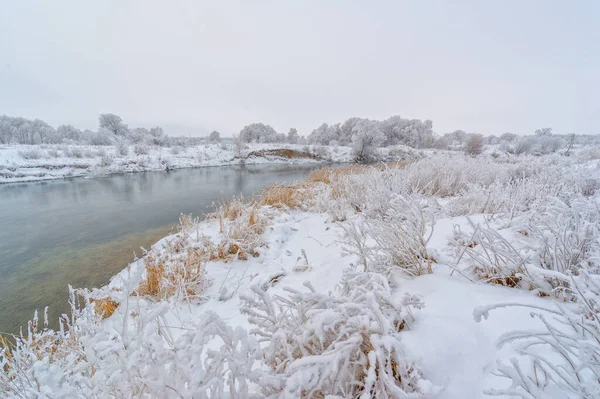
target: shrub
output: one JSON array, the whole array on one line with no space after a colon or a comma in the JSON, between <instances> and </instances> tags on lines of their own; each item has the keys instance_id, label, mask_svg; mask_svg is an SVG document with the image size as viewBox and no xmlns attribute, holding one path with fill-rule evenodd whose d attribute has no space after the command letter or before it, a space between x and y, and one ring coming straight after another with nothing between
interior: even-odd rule
<instances>
[{"instance_id":1,"label":"shrub","mask_svg":"<svg viewBox=\"0 0 600 399\"><path fill-rule=\"evenodd\" d=\"M114 160L113 157L107 155L103 155L100 160L99 165L100 166L105 168L111 166Z\"/></svg>"},{"instance_id":2,"label":"shrub","mask_svg":"<svg viewBox=\"0 0 600 399\"><path fill-rule=\"evenodd\" d=\"M465 146L465 152L470 155L478 155L482 153L484 140L483 141L483 136L479 134L474 134L469 137Z\"/></svg>"},{"instance_id":3,"label":"shrub","mask_svg":"<svg viewBox=\"0 0 600 399\"><path fill-rule=\"evenodd\" d=\"M367 236L363 239L357 239L357 229L345 227L346 235L346 243L352 248L349 252L359 255L365 262L365 266L372 270L386 270L392 267L397 267L410 276L416 276L432 272L432 261L436 261L428 254L426 246L433 232L434 217L422 208L416 199L396 195L389 203L389 207L382 218L365 218L363 233ZM373 239L374 244L368 248L365 244L367 238Z\"/></svg>"},{"instance_id":4,"label":"shrub","mask_svg":"<svg viewBox=\"0 0 600 399\"><path fill-rule=\"evenodd\" d=\"M84 155L84 154L83 150L79 147L74 147L70 148L71 157L78 158L78 159L83 157Z\"/></svg>"},{"instance_id":5,"label":"shrub","mask_svg":"<svg viewBox=\"0 0 600 399\"><path fill-rule=\"evenodd\" d=\"M213 213L206 215L207 219L215 219L219 220L221 240L211 253L211 259L220 259L227 260L233 257L244 260L248 259L248 256L258 256L257 248L263 244L262 238L262 234L268 223L268 217L263 213L263 209L259 207L259 202L253 200L249 201L245 201L242 197L235 197L229 200L224 200L216 209Z\"/></svg>"},{"instance_id":6,"label":"shrub","mask_svg":"<svg viewBox=\"0 0 600 399\"><path fill-rule=\"evenodd\" d=\"M14 347L5 340L0 340L0 394L4 397L54 397L58 398L77 397L101 398L108 397L158 397L167 399L184 397L205 399L219 397L250 398L249 383L259 383L262 373L259 367L260 350L256 341L240 328L235 330L228 326L213 311L198 315L194 322L181 325L181 332L174 338L165 326L164 314L170 305L164 303L138 312L114 311L119 320L108 332L102 327L94 305L76 308L75 290L71 290L71 317L62 316L60 331L39 328L37 316L30 322L27 337L16 336ZM86 291L79 291L84 298L84 303L89 304L91 299Z\"/></svg>"},{"instance_id":7,"label":"shrub","mask_svg":"<svg viewBox=\"0 0 600 399\"><path fill-rule=\"evenodd\" d=\"M364 397L373 398L408 397L412 394L420 393L420 387L424 386L420 373L410 361L405 358L401 342L401 331L409 327L413 320L410 307L420 308L422 304L416 297L406 297L402 304L392 299L391 290L384 276L372 273L348 273L343 279L340 292L336 295L318 293L307 282L308 292L287 289L288 297L270 296L257 284L252 287L252 295L242 295L242 311L256 327L252 332L266 343L263 356L272 378L264 379L263 394L270 397L301 397L312 398L335 397Z\"/></svg>"},{"instance_id":8,"label":"shrub","mask_svg":"<svg viewBox=\"0 0 600 399\"><path fill-rule=\"evenodd\" d=\"M43 155L41 150L37 148L34 147L29 149L23 150L19 150L18 153L23 159L38 159L42 158Z\"/></svg>"},{"instance_id":9,"label":"shrub","mask_svg":"<svg viewBox=\"0 0 600 399\"><path fill-rule=\"evenodd\" d=\"M555 302L551 303L555 309L516 303L509 303L478 307L473 312L476 321L480 322L482 317L488 319L490 311L498 308L522 306L531 309L531 316L540 321L538 330L512 331L500 337L498 344L500 347L514 343L518 345L517 350L519 355L529 362L521 362L516 358L510 358L510 364L498 362L496 374L510 381L510 386L502 389L490 389L486 393L491 395L514 396L537 399L553 397L596 399L600 393L598 378L600 374L600 307L600 285L597 276L583 274L582 279L574 280L577 306L569 306Z\"/></svg>"},{"instance_id":10,"label":"shrub","mask_svg":"<svg viewBox=\"0 0 600 399\"><path fill-rule=\"evenodd\" d=\"M51 148L52 149L48 149L46 152L48 158L59 158L60 156L60 154L57 149Z\"/></svg>"},{"instance_id":11,"label":"shrub","mask_svg":"<svg viewBox=\"0 0 600 399\"><path fill-rule=\"evenodd\" d=\"M127 156L129 153L129 147L125 141L121 140L122 141L118 141L115 146L117 151L117 154L123 156Z\"/></svg>"},{"instance_id":12,"label":"shrub","mask_svg":"<svg viewBox=\"0 0 600 399\"><path fill-rule=\"evenodd\" d=\"M88 158L94 158L95 154L89 149L85 149L87 150L83 151L83 157Z\"/></svg>"},{"instance_id":13,"label":"shrub","mask_svg":"<svg viewBox=\"0 0 600 399\"><path fill-rule=\"evenodd\" d=\"M145 155L149 154L150 150L150 149L147 145L141 144L137 144L135 145L134 146L134 153L139 156L140 155Z\"/></svg>"}]
</instances>

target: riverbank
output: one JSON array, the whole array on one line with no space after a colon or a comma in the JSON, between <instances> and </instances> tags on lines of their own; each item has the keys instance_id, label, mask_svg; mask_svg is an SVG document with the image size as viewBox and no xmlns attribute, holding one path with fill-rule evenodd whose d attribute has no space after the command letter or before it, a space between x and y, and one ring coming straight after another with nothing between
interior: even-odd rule
<instances>
[{"instance_id":1,"label":"riverbank","mask_svg":"<svg viewBox=\"0 0 600 399\"><path fill-rule=\"evenodd\" d=\"M351 147L310 146L279 144L250 144L239 155L231 142L221 144L208 144L190 147L175 147L169 148L132 145L114 146L44 145L0 145L0 184L8 183L47 180L78 177L91 177L122 173L189 168L246 164L283 163L347 163L352 161ZM383 160L391 160L405 158L415 158L419 156L416 150L406 147L382 149Z\"/></svg>"},{"instance_id":2,"label":"riverbank","mask_svg":"<svg viewBox=\"0 0 600 399\"><path fill-rule=\"evenodd\" d=\"M491 391L507 395L543 392L548 397L595 397L599 392L595 374L600 371L596 306L600 248L599 233L600 163L557 156L504 159L432 156L415 163L396 163L371 167L353 166L312 172L305 181L291 186L274 186L250 200L228 199L203 221L182 217L179 232L164 238L99 290L72 291L73 315L63 321L63 332L44 331L41 314L30 326L29 338L19 342L19 355L6 363L10 378L0 378L5 394L31 396L43 390L58 396L138 395L142 397L319 397L330 396L481 398ZM564 320L571 320L575 333L561 327Z\"/></svg>"}]
</instances>

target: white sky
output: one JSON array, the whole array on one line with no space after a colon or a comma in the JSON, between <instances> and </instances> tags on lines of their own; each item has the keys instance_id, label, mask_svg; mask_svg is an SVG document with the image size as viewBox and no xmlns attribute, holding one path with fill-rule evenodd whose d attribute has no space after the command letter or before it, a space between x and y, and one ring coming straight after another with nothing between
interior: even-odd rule
<instances>
[{"instance_id":1,"label":"white sky","mask_svg":"<svg viewBox=\"0 0 600 399\"><path fill-rule=\"evenodd\" d=\"M560 1L257 1L61 1L0 0L0 114L42 119L51 124L71 123L81 128L96 128L98 113L114 112L131 125L159 125L219 130L226 135L258 120L283 131L295 126L304 135L323 122L334 123L356 116L380 119L396 114L410 118L431 119L438 134L458 129L494 135L508 131L525 134L541 127L552 127L555 132L600 133L600 1Z\"/></svg>"}]
</instances>

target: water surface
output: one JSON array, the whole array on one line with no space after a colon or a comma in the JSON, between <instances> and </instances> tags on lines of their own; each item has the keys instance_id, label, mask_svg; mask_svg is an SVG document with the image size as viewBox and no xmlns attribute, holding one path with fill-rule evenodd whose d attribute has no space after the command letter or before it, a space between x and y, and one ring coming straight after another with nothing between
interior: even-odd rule
<instances>
[{"instance_id":1,"label":"water surface","mask_svg":"<svg viewBox=\"0 0 600 399\"><path fill-rule=\"evenodd\" d=\"M91 288L101 286L133 260L135 254L141 255L141 247L148 248L159 239L171 232L181 213L204 214L220 198L239 194L248 195L275 182L290 182L301 179L311 170L321 166L260 165L217 167L117 175L91 179L75 179L45 182L0 185L0 332L14 333L32 317L35 309L41 310L48 304L51 321L68 310L68 285Z\"/></svg>"}]
</instances>

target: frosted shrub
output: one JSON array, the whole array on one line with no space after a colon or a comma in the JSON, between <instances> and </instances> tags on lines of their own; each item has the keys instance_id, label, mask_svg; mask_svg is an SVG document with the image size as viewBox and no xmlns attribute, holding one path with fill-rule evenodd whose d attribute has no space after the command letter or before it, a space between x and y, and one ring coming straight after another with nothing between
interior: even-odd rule
<instances>
[{"instance_id":1,"label":"frosted shrub","mask_svg":"<svg viewBox=\"0 0 600 399\"><path fill-rule=\"evenodd\" d=\"M46 151L46 157L49 158L59 158L60 156L60 154L57 149L53 148L51 148Z\"/></svg>"},{"instance_id":2,"label":"frosted shrub","mask_svg":"<svg viewBox=\"0 0 600 399\"><path fill-rule=\"evenodd\" d=\"M41 150L38 148L34 147L26 150L19 150L18 153L23 159L38 159L42 158L43 154Z\"/></svg>"},{"instance_id":3,"label":"frosted shrub","mask_svg":"<svg viewBox=\"0 0 600 399\"><path fill-rule=\"evenodd\" d=\"M256 327L251 333L256 334L265 345L263 357L271 376L262 380L263 394L271 398L288 397L321 398L327 397L362 398L404 398L418 395L427 384L422 378L412 362L405 357L401 342L401 331L409 327L413 319L409 307L419 308L423 305L416 297L406 297L402 304L393 299L391 290L385 277L375 273L349 273L344 276L339 292L332 294L317 293L309 283L305 283L309 291L303 292L287 289L288 297L271 297L258 284L252 287L252 295L242 295L243 304L242 311Z\"/></svg>"},{"instance_id":4,"label":"frosted shrub","mask_svg":"<svg viewBox=\"0 0 600 399\"><path fill-rule=\"evenodd\" d=\"M125 141L121 140L122 141L118 141L115 145L117 151L117 155L123 156L127 156L129 153L129 147L127 143Z\"/></svg>"},{"instance_id":5,"label":"frosted shrub","mask_svg":"<svg viewBox=\"0 0 600 399\"><path fill-rule=\"evenodd\" d=\"M435 221L433 215L429 212L413 197L406 197L398 195L390 201L388 210L382 219L371 219L366 223L370 228L370 233L376 243L375 258L378 266L397 267L409 275L414 276L432 272L432 259L428 254L426 246L433 233Z\"/></svg>"},{"instance_id":6,"label":"frosted shrub","mask_svg":"<svg viewBox=\"0 0 600 399\"><path fill-rule=\"evenodd\" d=\"M539 261L542 268L568 275L577 275L581 269L589 269L593 268L596 272L600 272L600 243L597 239L600 235L600 210L594 199L579 197L574 199L568 204L556 198L544 202L534 213L530 224L531 234L538 239L542 244Z\"/></svg>"},{"instance_id":7,"label":"frosted shrub","mask_svg":"<svg viewBox=\"0 0 600 399\"><path fill-rule=\"evenodd\" d=\"M81 397L100 398L108 397L171 398L250 398L249 384L258 380L261 374L256 365L261 357L257 342L241 328L234 330L223 322L216 314L209 312L200 315L195 323L181 326L181 333L173 337L165 323L164 315L169 309L169 305L165 303L133 315L128 312L116 314L118 322L108 331L102 327L92 305L79 309L72 305L73 318L57 332L48 329L36 330L37 320L31 322L28 337L16 337L16 347L11 351L0 342L0 396L10 398L77 398ZM83 298L85 304L89 298Z\"/></svg>"},{"instance_id":8,"label":"frosted shrub","mask_svg":"<svg viewBox=\"0 0 600 399\"><path fill-rule=\"evenodd\" d=\"M76 158L83 158L84 154L84 151L79 147L73 147L70 149L71 157Z\"/></svg>"},{"instance_id":9,"label":"frosted shrub","mask_svg":"<svg viewBox=\"0 0 600 399\"><path fill-rule=\"evenodd\" d=\"M432 262L436 261L427 253L427 243L432 235L435 222L433 215L420 205L417 199L396 195L389 203L389 207L383 218L364 218L364 226L342 225L345 231L346 253L358 255L365 268L380 271L396 267L410 276L418 276L432 271ZM367 246L367 239L371 239L374 243Z\"/></svg>"},{"instance_id":10,"label":"frosted shrub","mask_svg":"<svg viewBox=\"0 0 600 399\"><path fill-rule=\"evenodd\" d=\"M257 250L263 243L262 234L268 223L268 218L265 212L264 208L260 207L257 202L253 201L248 202L242 197L236 197L222 202L213 213L207 215L207 218L219 220L221 242L216 246L214 253L210 256L213 258L226 260L233 256L243 260L247 260L249 255L254 256L258 256Z\"/></svg>"},{"instance_id":11,"label":"frosted shrub","mask_svg":"<svg viewBox=\"0 0 600 399\"><path fill-rule=\"evenodd\" d=\"M459 260L465 255L469 259L474 274L485 281L489 283L513 287L519 286L523 279L530 280L527 271L526 264L529 258L514 246L494 229L483 227L479 225L475 226L471 223L474 229L472 235L462 241L463 249L460 254Z\"/></svg>"},{"instance_id":12,"label":"frosted shrub","mask_svg":"<svg viewBox=\"0 0 600 399\"><path fill-rule=\"evenodd\" d=\"M111 166L114 160L113 157L112 157L108 155L105 155L101 157L99 164L99 166L105 168Z\"/></svg>"},{"instance_id":13,"label":"frosted shrub","mask_svg":"<svg viewBox=\"0 0 600 399\"><path fill-rule=\"evenodd\" d=\"M600 397L600 313L600 283L597 276L588 275L584 273L579 280L573 280L577 297L576 305L552 302L554 308L545 308L515 303L500 304L475 308L474 313L475 320L479 322L483 316L487 319L491 310L498 308L523 306L531 309L531 316L539 321L539 329L528 331L512 331L500 337L498 344L500 347L514 343L519 354L523 359L511 358L509 364L498 362L496 375L510 380L508 388L487 390L487 394L502 396L506 395L530 399L543 399L553 397L576 399L584 398L589 399Z\"/></svg>"},{"instance_id":14,"label":"frosted shrub","mask_svg":"<svg viewBox=\"0 0 600 399\"><path fill-rule=\"evenodd\" d=\"M135 145L134 146L134 153L139 156L140 155L145 155L149 154L150 150L150 149L147 145L141 144L137 144Z\"/></svg>"},{"instance_id":15,"label":"frosted shrub","mask_svg":"<svg viewBox=\"0 0 600 399\"><path fill-rule=\"evenodd\" d=\"M445 197L460 195L471 184L476 184L488 186L498 179L508 180L509 168L480 158L473 159L460 156L451 157L447 156L440 156L429 159L425 159L408 165L403 172L408 180L412 192L419 193L423 195Z\"/></svg>"},{"instance_id":16,"label":"frosted shrub","mask_svg":"<svg viewBox=\"0 0 600 399\"><path fill-rule=\"evenodd\" d=\"M525 178L513 179L506 181L497 180L493 183L487 186L479 184L468 184L462 195L452 200L448 207L450 215L455 216L479 213L504 215L511 219L515 216L531 209L532 205L550 196L560 195L564 187L564 183L560 179L548 180L544 178Z\"/></svg>"},{"instance_id":17,"label":"frosted shrub","mask_svg":"<svg viewBox=\"0 0 600 399\"><path fill-rule=\"evenodd\" d=\"M87 149L83 151L83 157L88 158L94 158L95 154L94 153L91 149Z\"/></svg>"}]
</instances>

